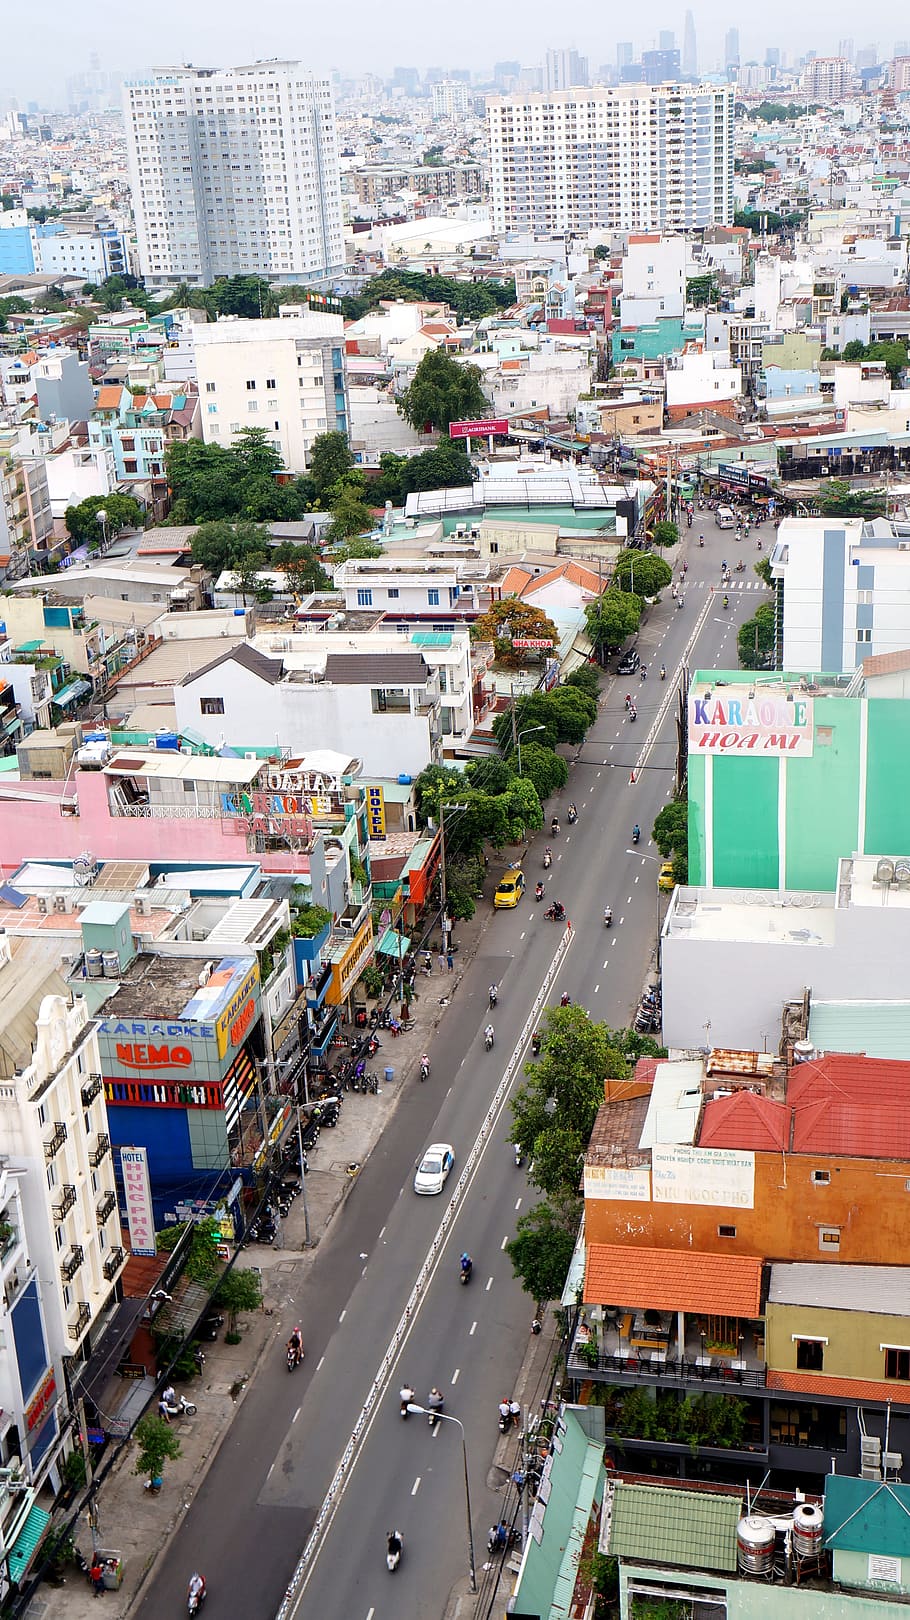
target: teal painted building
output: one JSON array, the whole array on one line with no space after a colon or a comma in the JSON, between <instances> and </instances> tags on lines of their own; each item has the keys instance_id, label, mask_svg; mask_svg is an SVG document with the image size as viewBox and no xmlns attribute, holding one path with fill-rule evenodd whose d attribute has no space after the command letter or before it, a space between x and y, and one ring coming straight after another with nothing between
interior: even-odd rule
<instances>
[{"instance_id":1,"label":"teal painted building","mask_svg":"<svg viewBox=\"0 0 910 1620\"><path fill-rule=\"evenodd\" d=\"M690 689L688 706L689 882L691 886L835 891L838 859L857 853L897 856L910 853L910 702L900 698L871 698L847 695L847 676L815 677L812 683L786 673L696 672Z\"/></svg>"},{"instance_id":2,"label":"teal painted building","mask_svg":"<svg viewBox=\"0 0 910 1620\"><path fill-rule=\"evenodd\" d=\"M688 323L682 319L666 317L653 322L630 328L615 327L612 337L612 358L614 366L621 367L624 361L643 359L654 360L681 352L687 342L704 342L704 323L700 321Z\"/></svg>"}]
</instances>

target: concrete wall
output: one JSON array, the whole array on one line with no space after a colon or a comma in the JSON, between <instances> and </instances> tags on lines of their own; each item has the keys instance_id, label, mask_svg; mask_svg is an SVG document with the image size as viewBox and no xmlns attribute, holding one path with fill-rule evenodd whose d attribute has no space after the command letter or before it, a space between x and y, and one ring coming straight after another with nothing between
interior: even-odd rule
<instances>
[{"instance_id":1,"label":"concrete wall","mask_svg":"<svg viewBox=\"0 0 910 1620\"><path fill-rule=\"evenodd\" d=\"M885 1378L883 1345L901 1347L910 1345L910 1317L803 1305L784 1305L768 1303L765 1314L766 1334L766 1358L769 1368L784 1372L797 1372L797 1338L824 1339L822 1376L881 1381ZM906 1385L895 1383L895 1398L906 1400Z\"/></svg>"}]
</instances>

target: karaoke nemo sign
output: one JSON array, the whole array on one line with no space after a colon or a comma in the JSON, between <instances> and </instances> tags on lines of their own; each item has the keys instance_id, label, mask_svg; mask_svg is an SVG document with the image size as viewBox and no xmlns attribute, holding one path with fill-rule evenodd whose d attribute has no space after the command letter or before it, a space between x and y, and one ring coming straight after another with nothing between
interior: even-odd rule
<instances>
[{"instance_id":1,"label":"karaoke nemo sign","mask_svg":"<svg viewBox=\"0 0 910 1620\"><path fill-rule=\"evenodd\" d=\"M784 692L765 692L749 695L749 689L742 687L737 690L708 688L701 692L691 690L688 701L688 737L690 753L706 755L745 754L807 757L813 754L813 701L804 695L787 697Z\"/></svg>"}]
</instances>

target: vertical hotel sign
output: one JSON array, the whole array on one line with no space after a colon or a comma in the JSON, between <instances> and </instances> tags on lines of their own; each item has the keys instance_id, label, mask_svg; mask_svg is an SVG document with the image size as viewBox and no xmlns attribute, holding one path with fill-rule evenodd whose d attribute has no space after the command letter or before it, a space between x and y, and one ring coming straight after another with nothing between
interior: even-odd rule
<instances>
[{"instance_id":1,"label":"vertical hotel sign","mask_svg":"<svg viewBox=\"0 0 910 1620\"><path fill-rule=\"evenodd\" d=\"M121 1165L127 1213L131 1253L136 1256L155 1256L156 1245L146 1148L122 1147L120 1151Z\"/></svg>"},{"instance_id":2,"label":"vertical hotel sign","mask_svg":"<svg viewBox=\"0 0 910 1620\"><path fill-rule=\"evenodd\" d=\"M384 792L381 786L367 786L367 806L369 826L369 835L371 839L384 839L386 831L384 804Z\"/></svg>"}]
</instances>

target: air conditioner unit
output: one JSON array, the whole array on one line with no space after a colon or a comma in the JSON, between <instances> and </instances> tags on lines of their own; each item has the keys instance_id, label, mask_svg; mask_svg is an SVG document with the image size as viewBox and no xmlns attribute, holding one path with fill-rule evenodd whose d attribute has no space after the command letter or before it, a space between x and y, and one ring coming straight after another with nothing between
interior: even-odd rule
<instances>
[{"instance_id":1,"label":"air conditioner unit","mask_svg":"<svg viewBox=\"0 0 910 1620\"><path fill-rule=\"evenodd\" d=\"M862 1465L860 1477L864 1480L871 1481L879 1480L881 1476L878 1467Z\"/></svg>"},{"instance_id":2,"label":"air conditioner unit","mask_svg":"<svg viewBox=\"0 0 910 1620\"><path fill-rule=\"evenodd\" d=\"M40 915L47 915L49 907L48 897L44 894L40 894L36 897L37 909Z\"/></svg>"},{"instance_id":3,"label":"air conditioner unit","mask_svg":"<svg viewBox=\"0 0 910 1620\"><path fill-rule=\"evenodd\" d=\"M893 1474L899 1474L903 1466L903 1453L885 1451L883 1458L883 1465L885 1472Z\"/></svg>"},{"instance_id":4,"label":"air conditioner unit","mask_svg":"<svg viewBox=\"0 0 910 1620\"><path fill-rule=\"evenodd\" d=\"M70 903L67 895L62 893L56 893L53 898L53 909L55 913L67 913L71 908Z\"/></svg>"},{"instance_id":5,"label":"air conditioner unit","mask_svg":"<svg viewBox=\"0 0 910 1620\"><path fill-rule=\"evenodd\" d=\"M148 896L142 893L134 895L133 904L133 908L138 916L146 916L150 914L151 909Z\"/></svg>"}]
</instances>

